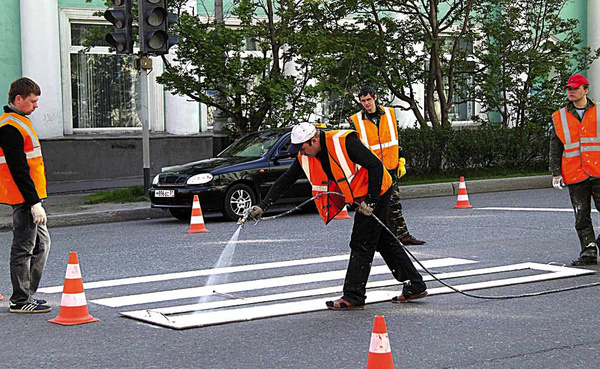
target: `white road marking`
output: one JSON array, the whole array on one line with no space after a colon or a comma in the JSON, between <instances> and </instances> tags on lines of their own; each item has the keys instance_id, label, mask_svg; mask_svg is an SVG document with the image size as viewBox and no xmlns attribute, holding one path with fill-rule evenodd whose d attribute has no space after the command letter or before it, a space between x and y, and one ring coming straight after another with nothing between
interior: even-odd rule
<instances>
[{"instance_id":1,"label":"white road marking","mask_svg":"<svg viewBox=\"0 0 600 369\"><path fill-rule=\"evenodd\" d=\"M167 315L172 314L190 313L194 311L224 308L235 306L246 305L290 299L322 295L337 293L342 293L342 286L313 289L275 294L252 297L214 301L163 308L150 309L150 311ZM521 264L521 267L514 265L470 270L435 274L437 278L444 280L456 278L467 277L513 271L525 269L529 269L529 265ZM379 288L393 286L398 286L398 295L400 290L399 282L393 278L387 280L368 282L367 289ZM431 275L425 275L422 279L426 282L434 280Z\"/></svg>"},{"instance_id":2,"label":"white road marking","mask_svg":"<svg viewBox=\"0 0 600 369\"><path fill-rule=\"evenodd\" d=\"M195 277L251 271L267 269L288 267L348 260L350 254L343 254L324 257L312 258L284 261L245 265L217 268L190 271L146 276L134 277L110 280L84 283L84 289L87 290L91 289L141 283L155 282ZM39 293L57 293L62 292L64 286L54 286L37 289Z\"/></svg>"},{"instance_id":3,"label":"white road marking","mask_svg":"<svg viewBox=\"0 0 600 369\"><path fill-rule=\"evenodd\" d=\"M229 243L242 244L261 244L270 243L293 242L298 242L300 241L303 242L307 240L303 239L253 239L251 240L240 240L232 242L231 240L227 241L221 241L203 242L204 245L225 245Z\"/></svg>"},{"instance_id":4,"label":"white road marking","mask_svg":"<svg viewBox=\"0 0 600 369\"><path fill-rule=\"evenodd\" d=\"M573 208L535 208L515 207L479 207L473 209L480 210L487 210L510 211L532 211L553 212L573 212ZM595 209L592 209L592 212L599 212Z\"/></svg>"},{"instance_id":5,"label":"white road marking","mask_svg":"<svg viewBox=\"0 0 600 369\"><path fill-rule=\"evenodd\" d=\"M156 292L140 294L120 296L101 299L91 300L91 302L107 306L115 307L173 300L187 298L192 298L213 295L214 289L221 293L233 293L243 291L287 286L341 279L345 278L346 269L325 272L261 279L241 282L229 283ZM475 263L475 261L453 258L444 258L442 259L427 260L422 262L427 268ZM378 266L372 268L370 275L389 273L389 269L386 265Z\"/></svg>"},{"instance_id":6,"label":"white road marking","mask_svg":"<svg viewBox=\"0 0 600 369\"><path fill-rule=\"evenodd\" d=\"M244 321L324 310L326 309L325 302L339 295L334 295L329 297L266 305L260 305L231 309L211 311L196 311L186 314L169 315L157 310L142 310L119 313L125 316L146 322L174 329L182 329ZM541 274L466 284L454 286L462 291L466 291L503 286L591 274L596 273L590 270L531 263L524 263L501 267L495 269L501 271L510 271L528 269L548 272ZM370 291L366 303L368 304L386 301L397 295L398 291ZM447 287L428 289L430 295L449 293L455 292ZM480 269L477 273L483 273Z\"/></svg>"}]
</instances>

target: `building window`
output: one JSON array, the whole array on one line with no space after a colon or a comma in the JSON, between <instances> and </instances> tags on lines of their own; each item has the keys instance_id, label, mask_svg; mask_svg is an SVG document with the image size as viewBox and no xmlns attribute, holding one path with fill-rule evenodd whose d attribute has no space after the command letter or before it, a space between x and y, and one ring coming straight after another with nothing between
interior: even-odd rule
<instances>
[{"instance_id":1,"label":"building window","mask_svg":"<svg viewBox=\"0 0 600 369\"><path fill-rule=\"evenodd\" d=\"M103 40L97 45L87 48L83 45L84 35L94 27L99 28L102 34L110 32L114 29L103 17L94 14L102 13L105 9L75 8L64 7L59 11L62 82L62 91L64 118L64 134L83 133L115 133L137 131L141 130L143 116L148 117L149 129L154 132L165 131L165 98L163 86L156 82L156 78L163 70L162 58L153 58L153 69L148 73L147 111L142 115L141 74L134 69L134 56L116 55ZM134 52L137 52L137 45L134 45Z\"/></svg>"},{"instance_id":2,"label":"building window","mask_svg":"<svg viewBox=\"0 0 600 369\"><path fill-rule=\"evenodd\" d=\"M86 51L81 43L87 30L94 25L82 23L71 23L70 72L71 91L72 119L73 129L124 128L136 128L141 127L140 115L141 111L139 73L133 68L133 56L113 55L108 52L108 45L99 45ZM113 27L106 26L106 32L110 31Z\"/></svg>"}]
</instances>

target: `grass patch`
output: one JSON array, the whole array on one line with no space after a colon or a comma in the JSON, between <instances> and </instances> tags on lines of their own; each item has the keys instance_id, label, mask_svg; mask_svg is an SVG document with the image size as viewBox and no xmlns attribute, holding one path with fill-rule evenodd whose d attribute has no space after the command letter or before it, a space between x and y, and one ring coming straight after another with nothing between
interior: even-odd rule
<instances>
[{"instance_id":1,"label":"grass patch","mask_svg":"<svg viewBox=\"0 0 600 369\"><path fill-rule=\"evenodd\" d=\"M89 195L84 198L84 204L112 203L119 203L138 202L147 201L150 199L144 194L144 190L143 186L135 186L133 187L102 192Z\"/></svg>"}]
</instances>

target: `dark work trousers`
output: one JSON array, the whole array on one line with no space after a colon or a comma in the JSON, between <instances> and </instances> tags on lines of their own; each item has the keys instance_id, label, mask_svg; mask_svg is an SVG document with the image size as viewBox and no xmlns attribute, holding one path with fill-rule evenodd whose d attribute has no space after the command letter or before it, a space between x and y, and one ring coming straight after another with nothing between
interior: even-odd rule
<instances>
[{"instance_id":1,"label":"dark work trousers","mask_svg":"<svg viewBox=\"0 0 600 369\"><path fill-rule=\"evenodd\" d=\"M402 245L371 216L366 216L356 211L350 243L351 253L343 290L343 299L355 305L364 305L366 297L366 286L370 272L375 251L380 253L396 280L403 282L410 281L410 290L420 292L424 291L426 287L421 276L414 266ZM375 206L374 215L387 225L387 220L386 216L391 195L392 188L380 197Z\"/></svg>"},{"instance_id":2,"label":"dark work trousers","mask_svg":"<svg viewBox=\"0 0 600 369\"><path fill-rule=\"evenodd\" d=\"M574 184L569 184L568 187L571 200L575 215L575 226L580 242L581 249L580 254L581 257L590 257L597 258L598 251L591 216L591 199L593 198L596 209L600 211L600 178L590 178L584 181Z\"/></svg>"},{"instance_id":3,"label":"dark work trousers","mask_svg":"<svg viewBox=\"0 0 600 369\"><path fill-rule=\"evenodd\" d=\"M410 236L402 211L401 198L399 190L399 180L395 172L392 175L393 181L392 188L392 193L389 204L387 213L387 217L390 229L396 236L400 240L405 237ZM396 171L392 171L391 173Z\"/></svg>"},{"instance_id":4,"label":"dark work trousers","mask_svg":"<svg viewBox=\"0 0 600 369\"><path fill-rule=\"evenodd\" d=\"M13 240L10 255L10 274L13 291L10 300L13 303L22 303L33 302L33 296L37 290L45 267L51 243L49 233L46 226L37 226L33 223L33 219L30 206L23 204L13 206Z\"/></svg>"}]
</instances>

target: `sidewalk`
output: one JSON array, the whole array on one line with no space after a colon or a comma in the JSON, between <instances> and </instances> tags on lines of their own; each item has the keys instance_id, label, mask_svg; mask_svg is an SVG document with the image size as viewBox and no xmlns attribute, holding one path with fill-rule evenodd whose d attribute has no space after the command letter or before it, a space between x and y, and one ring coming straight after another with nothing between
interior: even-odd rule
<instances>
[{"instance_id":1,"label":"sidewalk","mask_svg":"<svg viewBox=\"0 0 600 369\"><path fill-rule=\"evenodd\" d=\"M84 205L84 199L88 194L103 191L111 188L98 187L98 180L67 185L49 185L50 193L44 204L48 217L48 227L55 227L126 221L170 217L170 213L161 209L152 209L149 202L123 203L125 204L107 203L88 205ZM551 176L542 176L484 180L466 181L469 194L504 191L546 188L551 188ZM459 182L417 185L400 187L402 198L407 199L415 198L457 195ZM5 205L0 205L0 231L10 231L12 227L12 207ZM74 189L87 192L69 193L64 193L59 189ZM130 181L126 179L121 184L128 186Z\"/></svg>"}]
</instances>

